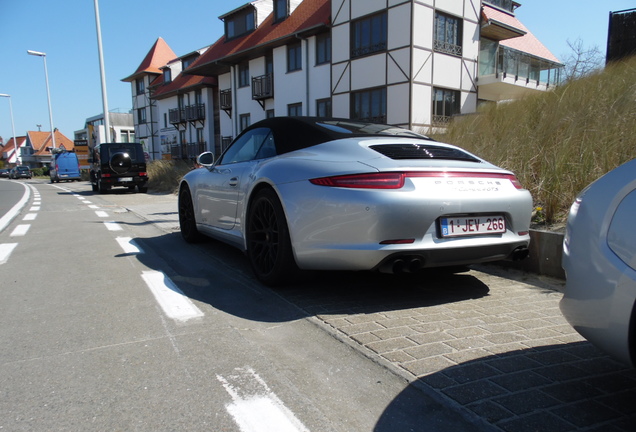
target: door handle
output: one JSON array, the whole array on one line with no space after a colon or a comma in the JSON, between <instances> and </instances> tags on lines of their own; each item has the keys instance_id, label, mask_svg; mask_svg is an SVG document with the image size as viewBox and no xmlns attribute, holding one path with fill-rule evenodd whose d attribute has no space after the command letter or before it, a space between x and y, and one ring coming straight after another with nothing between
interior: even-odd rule
<instances>
[{"instance_id":1,"label":"door handle","mask_svg":"<svg viewBox=\"0 0 636 432\"><path fill-rule=\"evenodd\" d=\"M229 185L232 186L237 186L239 182L238 179L239 181L238 177L234 177L229 180Z\"/></svg>"}]
</instances>

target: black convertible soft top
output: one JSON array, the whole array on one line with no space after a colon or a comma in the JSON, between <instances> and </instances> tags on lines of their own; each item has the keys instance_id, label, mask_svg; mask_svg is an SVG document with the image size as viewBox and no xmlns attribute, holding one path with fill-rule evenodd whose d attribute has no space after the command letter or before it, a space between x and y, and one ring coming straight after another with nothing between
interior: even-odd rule
<instances>
[{"instance_id":1,"label":"black convertible soft top","mask_svg":"<svg viewBox=\"0 0 636 432\"><path fill-rule=\"evenodd\" d=\"M425 136L400 127L338 118L304 117L274 117L257 122L245 129L239 136L251 130L258 128L268 128L273 132L277 154L282 154L306 148L333 140L356 137L387 136L395 136L433 141L431 138Z\"/></svg>"}]
</instances>

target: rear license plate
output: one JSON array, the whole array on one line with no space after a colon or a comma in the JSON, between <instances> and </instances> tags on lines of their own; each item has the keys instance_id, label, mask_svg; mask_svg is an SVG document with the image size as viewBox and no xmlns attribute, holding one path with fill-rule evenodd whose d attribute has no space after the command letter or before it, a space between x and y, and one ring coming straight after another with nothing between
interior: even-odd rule
<instances>
[{"instance_id":1,"label":"rear license plate","mask_svg":"<svg viewBox=\"0 0 636 432\"><path fill-rule=\"evenodd\" d=\"M446 237L467 236L489 234L506 233L506 224L503 216L476 216L472 217L440 218L441 237Z\"/></svg>"},{"instance_id":2,"label":"rear license plate","mask_svg":"<svg viewBox=\"0 0 636 432\"><path fill-rule=\"evenodd\" d=\"M123 177L119 179L121 182L133 181L133 178L131 177Z\"/></svg>"}]
</instances>

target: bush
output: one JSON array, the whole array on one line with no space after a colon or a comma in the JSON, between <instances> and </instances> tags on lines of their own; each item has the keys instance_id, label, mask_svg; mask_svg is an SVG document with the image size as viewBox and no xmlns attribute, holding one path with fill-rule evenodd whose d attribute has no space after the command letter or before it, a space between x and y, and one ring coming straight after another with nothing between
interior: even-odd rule
<instances>
[{"instance_id":1,"label":"bush","mask_svg":"<svg viewBox=\"0 0 636 432\"><path fill-rule=\"evenodd\" d=\"M148 163L147 168L149 178L148 185L149 190L156 192L163 192L176 193L178 188L179 183L183 176L190 171L193 167L188 161L178 160L156 160Z\"/></svg>"},{"instance_id":2,"label":"bush","mask_svg":"<svg viewBox=\"0 0 636 432\"><path fill-rule=\"evenodd\" d=\"M579 192L591 182L620 165L636 157L634 138L636 129L636 56L629 60L609 66L602 72L574 81L550 91L532 95L517 101L484 106L477 114L455 118L445 133L434 138L460 146L495 164L515 172L522 184L532 192L536 207L540 207L545 223L549 224L566 220L570 206Z\"/></svg>"}]
</instances>

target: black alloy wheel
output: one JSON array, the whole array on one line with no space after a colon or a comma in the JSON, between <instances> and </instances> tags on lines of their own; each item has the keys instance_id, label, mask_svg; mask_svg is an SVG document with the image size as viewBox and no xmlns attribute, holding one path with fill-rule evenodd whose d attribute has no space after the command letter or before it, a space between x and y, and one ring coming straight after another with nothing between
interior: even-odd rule
<instances>
[{"instance_id":1,"label":"black alloy wheel","mask_svg":"<svg viewBox=\"0 0 636 432\"><path fill-rule=\"evenodd\" d=\"M281 204L275 192L269 188L259 191L251 203L249 210L247 230L247 251L251 266L257 278L266 285L274 286L283 284L291 279L298 269L294 259L286 218Z\"/></svg>"},{"instance_id":2,"label":"black alloy wheel","mask_svg":"<svg viewBox=\"0 0 636 432\"><path fill-rule=\"evenodd\" d=\"M197 228L192 198L189 188L184 186L180 189L178 204L179 218L180 232L185 241L192 243L196 243L201 241L202 237Z\"/></svg>"}]
</instances>

